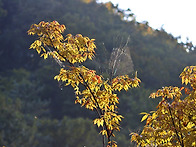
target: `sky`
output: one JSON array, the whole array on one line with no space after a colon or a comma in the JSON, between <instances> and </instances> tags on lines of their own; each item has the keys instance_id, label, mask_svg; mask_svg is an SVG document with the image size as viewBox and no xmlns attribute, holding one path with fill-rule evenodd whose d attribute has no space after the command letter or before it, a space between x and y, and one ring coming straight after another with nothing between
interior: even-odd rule
<instances>
[{"instance_id":1,"label":"sky","mask_svg":"<svg viewBox=\"0 0 196 147\"><path fill-rule=\"evenodd\" d=\"M114 4L118 4L119 8L123 9L127 10L126 9L130 8L132 12L133 13L134 13L136 17L136 21L140 22L147 21L152 28L157 29L163 28L165 31L171 34L175 37L181 36L181 40L186 43L186 38L188 37L190 42L191 40L195 46L196 44L196 0L110 0L110 1ZM109 0L104 0L98 0L98 2L108 2Z\"/></svg>"}]
</instances>

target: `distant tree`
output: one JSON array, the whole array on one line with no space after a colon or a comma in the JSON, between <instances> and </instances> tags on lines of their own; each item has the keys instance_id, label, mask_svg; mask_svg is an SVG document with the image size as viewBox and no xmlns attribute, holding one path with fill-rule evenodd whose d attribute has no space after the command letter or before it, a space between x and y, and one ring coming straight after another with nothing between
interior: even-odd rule
<instances>
[{"instance_id":1,"label":"distant tree","mask_svg":"<svg viewBox=\"0 0 196 147\"><path fill-rule=\"evenodd\" d=\"M98 116L93 122L99 127L101 127L101 132L100 132L103 136L103 146L117 146L116 142L111 140L112 135L115 138L114 131L120 131L120 122L123 116L118 114L118 107L119 99L115 91L127 90L132 87L138 87L140 81L137 77L137 75L132 79L127 76L129 75L118 76L110 80L105 80L101 75L97 75L95 71L90 69L80 64L88 59L92 60L94 56L95 50L96 47L94 43L94 39L90 39L87 37L83 37L80 33L75 36L68 34L65 39L62 35L65 29L66 29L64 25L60 25L57 21L49 22L45 22L43 21L38 24L33 24L28 32L29 35L38 35L38 39L31 44L30 49L35 49L45 60L50 56L60 65L61 69L59 75L54 77L57 81L61 81L66 84L64 86L70 85L74 88L76 97L75 103L78 103L90 110L95 110ZM105 135L107 138L107 143L105 143Z\"/></svg>"},{"instance_id":2,"label":"distant tree","mask_svg":"<svg viewBox=\"0 0 196 147\"><path fill-rule=\"evenodd\" d=\"M195 141L196 135L196 66L189 66L191 67L186 67L180 75L182 82L185 86L180 88L176 87L168 86L170 87L164 87L156 92L150 95L151 98L162 97L161 101L158 105L156 111L152 111L149 113L143 112L140 114L144 114L141 121L147 120L143 130L141 134L135 133L131 133L132 137L132 141L136 142L138 146L178 146L185 147L196 146L196 139ZM184 95L183 93L184 90Z\"/></svg>"},{"instance_id":3,"label":"distant tree","mask_svg":"<svg viewBox=\"0 0 196 147\"><path fill-rule=\"evenodd\" d=\"M2 0L0 0L0 18L3 17L5 17L7 15L7 11L3 8L3 4Z\"/></svg>"},{"instance_id":4,"label":"distant tree","mask_svg":"<svg viewBox=\"0 0 196 147\"><path fill-rule=\"evenodd\" d=\"M7 97L3 94L0 91L0 113L1 111L0 120L0 142L1 146L7 146L14 147L21 146L19 147L33 146L31 147L36 146L36 142L34 142L34 140L36 129L34 118L35 117L28 117L29 120L27 121L27 119L21 111L21 102L19 99L13 100L11 98ZM34 120L30 120L31 118Z\"/></svg>"},{"instance_id":5,"label":"distant tree","mask_svg":"<svg viewBox=\"0 0 196 147\"><path fill-rule=\"evenodd\" d=\"M61 120L45 118L40 119L39 117L37 120L37 131L36 135L35 140L34 142L38 142L37 143L36 147L46 147L44 146L51 147L64 147L68 146L73 147L82 147L87 146L100 147L102 143L98 140L101 139L101 136L98 136L95 126L91 125L92 121L90 119L78 118L73 118L65 117Z\"/></svg>"}]
</instances>

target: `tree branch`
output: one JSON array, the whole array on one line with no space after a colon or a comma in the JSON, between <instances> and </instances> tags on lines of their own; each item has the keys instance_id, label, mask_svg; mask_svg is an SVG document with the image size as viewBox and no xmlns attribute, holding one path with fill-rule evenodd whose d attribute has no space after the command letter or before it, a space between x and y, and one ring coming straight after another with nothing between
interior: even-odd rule
<instances>
[{"instance_id":1,"label":"tree branch","mask_svg":"<svg viewBox=\"0 0 196 147\"><path fill-rule=\"evenodd\" d=\"M181 143L180 136L179 137L178 132L176 128L173 116L171 110L170 104L168 103L169 112L171 117L172 123L174 127L175 131L176 134L181 146L184 147L183 140Z\"/></svg>"}]
</instances>

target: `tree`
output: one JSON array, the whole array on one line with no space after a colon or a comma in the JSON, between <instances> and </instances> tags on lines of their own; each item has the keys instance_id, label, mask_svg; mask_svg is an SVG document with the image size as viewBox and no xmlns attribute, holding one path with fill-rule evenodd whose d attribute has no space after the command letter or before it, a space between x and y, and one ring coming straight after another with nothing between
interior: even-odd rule
<instances>
[{"instance_id":1,"label":"tree","mask_svg":"<svg viewBox=\"0 0 196 147\"><path fill-rule=\"evenodd\" d=\"M196 135L196 66L190 66L185 68L183 72L180 75L182 82L185 86L180 88L176 87L168 86L170 87L164 87L156 92L150 95L151 98L162 97L162 99L158 105L157 110L152 112L148 113L143 112L144 116L143 116L141 121L147 120L143 130L140 134L136 133L131 133L132 137L132 141L136 142L138 146L182 146L180 147L189 146L196 146L196 139L195 141Z\"/></svg>"},{"instance_id":2,"label":"tree","mask_svg":"<svg viewBox=\"0 0 196 147\"><path fill-rule=\"evenodd\" d=\"M98 136L95 126L91 125L92 121L89 119L79 118L75 118L73 119L65 116L62 120L44 118L40 119L41 118L37 118L36 125L37 123L37 132L35 137L36 147L46 147L44 146L51 147L67 147L65 146L71 147L75 147L88 146L99 147L101 146L101 142L99 142L100 136Z\"/></svg>"},{"instance_id":3,"label":"tree","mask_svg":"<svg viewBox=\"0 0 196 147\"><path fill-rule=\"evenodd\" d=\"M31 146L33 147L36 146L36 142L34 142L35 137L36 133L36 125L34 119L31 120L29 119L34 117L28 117L24 115L21 110L21 102L19 99L13 100L10 98L6 96L1 92L0 93L0 113L1 111L0 120L0 144L3 146L17 147L18 146L22 147Z\"/></svg>"},{"instance_id":4,"label":"tree","mask_svg":"<svg viewBox=\"0 0 196 147\"><path fill-rule=\"evenodd\" d=\"M140 82L136 74L133 79L128 77L128 75L118 76L110 80L106 80L100 75L96 74L96 71L90 69L80 64L88 59L92 60L94 56L96 47L94 43L94 39L90 39L87 37L83 37L80 33L74 36L70 34L66 35L65 40L62 34L66 28L64 25L60 25L57 21L49 22L45 22L43 21L38 24L33 24L28 32L29 35L38 35L38 39L31 44L30 49L35 49L40 55L46 59L50 56L60 65L61 69L59 74L53 78L66 84L64 86L70 85L74 88L76 97L75 103L79 103L87 109L96 111L98 117L94 119L93 123L102 129L100 132L103 136L103 146L117 146L116 142L111 140L112 135L115 138L114 131L120 131L120 122L123 117L122 115L118 114L118 107L119 99L117 96L116 91L127 90L132 87L138 87ZM105 143L105 137L107 137L107 143Z\"/></svg>"}]
</instances>

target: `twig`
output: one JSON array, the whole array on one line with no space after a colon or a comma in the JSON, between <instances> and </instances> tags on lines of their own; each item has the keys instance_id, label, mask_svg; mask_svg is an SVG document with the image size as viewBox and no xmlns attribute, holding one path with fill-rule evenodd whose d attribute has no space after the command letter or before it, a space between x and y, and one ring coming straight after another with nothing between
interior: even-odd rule
<instances>
[{"instance_id":1,"label":"twig","mask_svg":"<svg viewBox=\"0 0 196 147\"><path fill-rule=\"evenodd\" d=\"M173 126L174 126L175 132L179 141L181 146L184 147L183 140L181 143L180 136L178 134L175 124L172 114L170 104L168 103L169 112L171 117Z\"/></svg>"}]
</instances>

